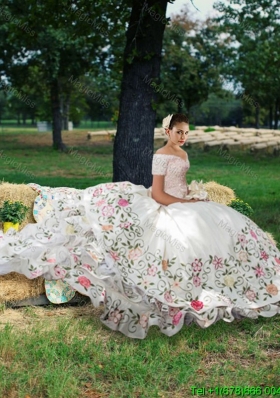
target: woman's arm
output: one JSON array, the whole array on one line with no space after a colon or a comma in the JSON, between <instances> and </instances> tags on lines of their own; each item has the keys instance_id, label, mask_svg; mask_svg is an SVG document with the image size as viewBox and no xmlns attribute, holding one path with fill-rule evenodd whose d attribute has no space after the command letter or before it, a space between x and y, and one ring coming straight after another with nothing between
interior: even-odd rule
<instances>
[{"instance_id":1,"label":"woman's arm","mask_svg":"<svg viewBox=\"0 0 280 398\"><path fill-rule=\"evenodd\" d=\"M152 192L152 198L162 205L169 205L171 204L180 202L181 203L194 203L200 200L194 199L189 200L177 198L164 192L164 180L165 176L163 175L153 175Z\"/></svg>"}]
</instances>

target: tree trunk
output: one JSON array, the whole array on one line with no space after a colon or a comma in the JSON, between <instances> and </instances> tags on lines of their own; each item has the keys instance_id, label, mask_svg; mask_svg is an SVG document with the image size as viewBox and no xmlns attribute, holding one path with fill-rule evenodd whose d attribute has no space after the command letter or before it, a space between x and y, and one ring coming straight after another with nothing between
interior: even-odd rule
<instances>
[{"instance_id":1,"label":"tree trunk","mask_svg":"<svg viewBox=\"0 0 280 398\"><path fill-rule=\"evenodd\" d=\"M269 129L273 129L273 106L270 106L269 111Z\"/></svg>"},{"instance_id":2,"label":"tree trunk","mask_svg":"<svg viewBox=\"0 0 280 398\"><path fill-rule=\"evenodd\" d=\"M70 103L69 105L70 99L68 98L66 98L64 102L63 114L64 128L65 130L69 130L69 111Z\"/></svg>"},{"instance_id":3,"label":"tree trunk","mask_svg":"<svg viewBox=\"0 0 280 398\"><path fill-rule=\"evenodd\" d=\"M274 129L276 130L278 129L279 113L279 100L277 99L275 103L274 121Z\"/></svg>"},{"instance_id":4,"label":"tree trunk","mask_svg":"<svg viewBox=\"0 0 280 398\"><path fill-rule=\"evenodd\" d=\"M61 116L60 99L59 84L57 79L54 79L51 85L51 103L52 111L53 133L53 148L57 150L62 150L63 152L66 148L63 142L62 143L61 124Z\"/></svg>"},{"instance_id":5,"label":"tree trunk","mask_svg":"<svg viewBox=\"0 0 280 398\"><path fill-rule=\"evenodd\" d=\"M255 119L255 128L258 129L259 129L259 116L260 112L258 111L260 111L259 106L256 106Z\"/></svg>"},{"instance_id":6,"label":"tree trunk","mask_svg":"<svg viewBox=\"0 0 280 398\"><path fill-rule=\"evenodd\" d=\"M68 130L69 126L69 105L70 99L68 96L62 99L61 100L62 119L62 129L64 130Z\"/></svg>"},{"instance_id":7,"label":"tree trunk","mask_svg":"<svg viewBox=\"0 0 280 398\"><path fill-rule=\"evenodd\" d=\"M128 29L126 33L127 40L124 55L124 63L117 131L114 143L113 181L129 181L138 185L151 186L152 180L151 168L152 162L156 113L154 106L157 97L156 88L159 80L162 44L165 25L165 14L168 0L134 0Z\"/></svg>"}]
</instances>

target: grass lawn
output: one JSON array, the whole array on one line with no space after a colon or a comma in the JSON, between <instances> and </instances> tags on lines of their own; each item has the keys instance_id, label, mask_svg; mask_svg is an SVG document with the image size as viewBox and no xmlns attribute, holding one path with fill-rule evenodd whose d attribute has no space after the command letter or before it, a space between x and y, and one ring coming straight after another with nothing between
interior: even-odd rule
<instances>
[{"instance_id":1,"label":"grass lawn","mask_svg":"<svg viewBox=\"0 0 280 398\"><path fill-rule=\"evenodd\" d=\"M194 388L206 388L204 397L247 396L280 397L280 317L236 321L228 324L222 321L204 330L195 325L183 328L178 334L170 338L164 336L153 326L145 340L132 340L103 326L99 320L102 310L86 305L77 307L63 306L50 306L46 308L28 307L20 309L0 308L0 397L7 398L154 398L186 398L204 395ZM13 183L34 182L44 185L83 188L112 180L112 156L113 144L109 141L88 141L86 131L66 132L63 140L74 151L67 154L56 153L51 148L51 133L38 133L33 131L0 131L0 179ZM244 153L234 153L230 159L216 151L207 153L192 149L188 151L191 164L188 180L215 181L233 188L238 196L249 203L255 210L252 219L264 230L271 232L280 243L280 159L272 157L257 157ZM252 390L216 390L212 394L207 391L211 387L250 387Z\"/></svg>"}]
</instances>

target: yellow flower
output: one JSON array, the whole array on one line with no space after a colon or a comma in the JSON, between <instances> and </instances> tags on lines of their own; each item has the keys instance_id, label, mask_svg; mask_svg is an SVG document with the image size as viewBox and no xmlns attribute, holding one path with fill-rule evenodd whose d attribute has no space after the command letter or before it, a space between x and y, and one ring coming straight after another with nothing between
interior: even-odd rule
<instances>
[{"instance_id":1,"label":"yellow flower","mask_svg":"<svg viewBox=\"0 0 280 398\"><path fill-rule=\"evenodd\" d=\"M235 281L233 277L228 275L227 274L224 278L224 284L229 287L232 287L234 285Z\"/></svg>"}]
</instances>

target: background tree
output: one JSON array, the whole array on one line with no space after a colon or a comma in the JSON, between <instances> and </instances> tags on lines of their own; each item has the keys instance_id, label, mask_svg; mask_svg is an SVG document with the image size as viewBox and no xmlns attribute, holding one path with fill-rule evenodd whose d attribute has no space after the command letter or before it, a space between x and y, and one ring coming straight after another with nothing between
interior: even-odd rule
<instances>
[{"instance_id":1,"label":"background tree","mask_svg":"<svg viewBox=\"0 0 280 398\"><path fill-rule=\"evenodd\" d=\"M9 79L13 78L13 86L22 87L22 81L18 78L19 74L13 72L20 67L25 76L31 66L36 66L42 74L43 83L46 85L51 104L53 128L53 146L57 149L65 149L61 134L62 126L62 111L60 107L69 108L68 100L74 87L72 82L88 73L94 71L101 58L106 56L105 47L110 45L111 38L123 34L124 25L129 11L120 1L117 5L114 1L104 0L97 2L82 0L62 0L54 4L51 0L40 2L36 0L31 0L27 3L19 0L12 0L7 4L1 0L0 4L2 11L0 16L4 22L0 29L0 39L1 67L2 71Z\"/></svg>"},{"instance_id":2,"label":"background tree","mask_svg":"<svg viewBox=\"0 0 280 398\"><path fill-rule=\"evenodd\" d=\"M209 40L209 36L214 28L210 20L204 21L195 20L188 6L184 11L172 19L171 24L167 26L164 34L163 49L163 55L161 71L161 82L155 87L160 94L161 111L158 116L161 118L167 113L174 112L181 112L190 113L191 109L206 100L211 92L216 92L221 89L220 72L218 65L221 65L220 53L217 49L217 43Z\"/></svg>"},{"instance_id":3,"label":"background tree","mask_svg":"<svg viewBox=\"0 0 280 398\"><path fill-rule=\"evenodd\" d=\"M259 128L260 122L261 107L269 113L269 123L272 127L272 119L274 118L274 127L277 128L278 124L280 81L279 73L280 61L279 52L275 49L279 48L280 40L280 11L278 1L274 0L271 1L263 0L256 2L249 0L234 0L227 4L220 2L214 6L222 13L216 20L220 25L219 35L223 34L224 41L228 44L225 47L225 55L224 71L231 77L241 84L240 96L248 103L254 107L255 115L255 125Z\"/></svg>"},{"instance_id":4,"label":"background tree","mask_svg":"<svg viewBox=\"0 0 280 398\"><path fill-rule=\"evenodd\" d=\"M157 101L157 95L150 82L159 78L163 35L166 22L165 16L167 4L167 0L133 0L129 26L126 33L127 40L124 55L124 62L117 132L114 143L113 181L129 181L149 187L152 182L151 170L153 149L153 140L156 117L156 112L153 104Z\"/></svg>"}]
</instances>

